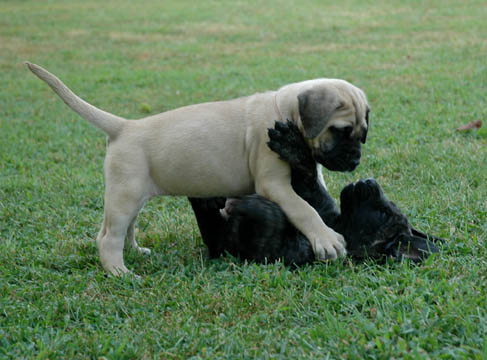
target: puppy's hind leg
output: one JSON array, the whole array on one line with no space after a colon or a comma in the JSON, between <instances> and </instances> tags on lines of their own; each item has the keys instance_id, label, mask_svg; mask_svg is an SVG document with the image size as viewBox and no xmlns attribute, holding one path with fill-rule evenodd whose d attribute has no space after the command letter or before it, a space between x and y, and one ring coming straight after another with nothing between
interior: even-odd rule
<instances>
[{"instance_id":1,"label":"puppy's hind leg","mask_svg":"<svg viewBox=\"0 0 487 360\"><path fill-rule=\"evenodd\" d=\"M137 215L133 218L133 219L129 225L127 232L127 242L130 247L139 253L146 255L150 255L151 251L149 248L141 247L138 244L135 237L135 226Z\"/></svg>"},{"instance_id":2,"label":"puppy's hind leg","mask_svg":"<svg viewBox=\"0 0 487 360\"><path fill-rule=\"evenodd\" d=\"M132 245L135 241L133 228L135 224L135 220L139 211L144 203L149 197L145 192L146 187L143 180L136 177L124 176L122 180L119 172L116 179L108 171L106 179L105 208L103 224L97 239L97 244L102 264L106 271L115 275L119 275L128 272L123 259L123 252L126 235L128 236ZM115 181L110 181L113 177Z\"/></svg>"}]
</instances>

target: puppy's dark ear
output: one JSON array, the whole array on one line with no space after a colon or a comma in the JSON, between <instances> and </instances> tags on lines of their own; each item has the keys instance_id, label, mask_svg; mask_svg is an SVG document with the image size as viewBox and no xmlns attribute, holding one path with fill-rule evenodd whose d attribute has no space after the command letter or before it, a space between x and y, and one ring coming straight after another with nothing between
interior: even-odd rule
<instances>
[{"instance_id":1,"label":"puppy's dark ear","mask_svg":"<svg viewBox=\"0 0 487 360\"><path fill-rule=\"evenodd\" d=\"M303 92L298 95L299 111L300 117L304 128L305 136L310 139L314 138L320 134L335 111L341 105L338 93L332 88L323 89L322 87L318 89L311 89Z\"/></svg>"},{"instance_id":2,"label":"puppy's dark ear","mask_svg":"<svg viewBox=\"0 0 487 360\"><path fill-rule=\"evenodd\" d=\"M365 145L367 136L368 130L368 129L365 129L362 134L361 139L362 140L360 140L363 145L364 143Z\"/></svg>"},{"instance_id":3,"label":"puppy's dark ear","mask_svg":"<svg viewBox=\"0 0 487 360\"><path fill-rule=\"evenodd\" d=\"M420 237L431 241L434 243L445 243L446 241L445 239L437 237L432 235L426 234L414 228L411 228L412 234L418 237Z\"/></svg>"},{"instance_id":4,"label":"puppy's dark ear","mask_svg":"<svg viewBox=\"0 0 487 360\"><path fill-rule=\"evenodd\" d=\"M367 135L369 127L369 116L370 110L371 109L367 108L365 118L367 127L368 128L364 130L362 134L361 139L362 144L365 144L366 142Z\"/></svg>"},{"instance_id":5,"label":"puppy's dark ear","mask_svg":"<svg viewBox=\"0 0 487 360\"><path fill-rule=\"evenodd\" d=\"M439 251L435 244L427 239L413 235L409 235L403 234L400 239L397 251L397 258L408 258L414 261L418 262L423 260L433 253L438 253Z\"/></svg>"}]
</instances>

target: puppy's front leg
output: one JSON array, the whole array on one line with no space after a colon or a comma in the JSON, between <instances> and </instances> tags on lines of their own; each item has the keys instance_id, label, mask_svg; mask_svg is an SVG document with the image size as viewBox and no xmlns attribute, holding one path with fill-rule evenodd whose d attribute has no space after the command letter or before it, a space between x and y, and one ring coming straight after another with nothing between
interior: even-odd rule
<instances>
[{"instance_id":1,"label":"puppy's front leg","mask_svg":"<svg viewBox=\"0 0 487 360\"><path fill-rule=\"evenodd\" d=\"M327 225L332 227L339 215L339 211L334 200L330 195L324 185L324 181L321 172L321 167L318 171L315 159L313 158L311 149L309 148L303 135L295 124L288 120L286 123L276 122L274 128L268 129L268 135L270 139L267 146L279 155L280 159L288 163L291 169L291 184L296 193L313 207Z\"/></svg>"},{"instance_id":2,"label":"puppy's front leg","mask_svg":"<svg viewBox=\"0 0 487 360\"><path fill-rule=\"evenodd\" d=\"M282 209L292 224L308 238L312 246L317 259L335 259L346 255L345 245L345 241L343 236L337 233L332 229L326 226L316 211L304 200L295 193L290 183L288 183L284 180L274 179L273 181L262 184L256 184L256 189L257 193L278 204Z\"/></svg>"}]
</instances>

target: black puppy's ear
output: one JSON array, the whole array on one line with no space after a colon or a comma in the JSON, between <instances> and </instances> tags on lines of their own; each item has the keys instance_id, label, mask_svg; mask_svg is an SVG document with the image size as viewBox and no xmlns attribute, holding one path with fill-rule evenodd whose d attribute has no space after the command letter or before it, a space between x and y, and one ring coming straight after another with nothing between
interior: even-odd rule
<instances>
[{"instance_id":1,"label":"black puppy's ear","mask_svg":"<svg viewBox=\"0 0 487 360\"><path fill-rule=\"evenodd\" d=\"M304 128L305 136L309 139L314 138L320 134L335 111L335 110L341 106L339 96L335 89L328 87L330 88L318 88L308 90L303 92L298 95L299 111L300 117Z\"/></svg>"},{"instance_id":2,"label":"black puppy's ear","mask_svg":"<svg viewBox=\"0 0 487 360\"><path fill-rule=\"evenodd\" d=\"M414 228L411 228L412 234L418 237L420 237L431 241L434 243L444 243L446 242L445 239L437 237L432 235L426 234Z\"/></svg>"},{"instance_id":3,"label":"black puppy's ear","mask_svg":"<svg viewBox=\"0 0 487 360\"><path fill-rule=\"evenodd\" d=\"M397 259L407 258L417 262L419 262L425 259L433 253L438 253L439 251L434 243L425 238L420 237L413 235L405 234L400 237L398 247L395 254Z\"/></svg>"}]
</instances>

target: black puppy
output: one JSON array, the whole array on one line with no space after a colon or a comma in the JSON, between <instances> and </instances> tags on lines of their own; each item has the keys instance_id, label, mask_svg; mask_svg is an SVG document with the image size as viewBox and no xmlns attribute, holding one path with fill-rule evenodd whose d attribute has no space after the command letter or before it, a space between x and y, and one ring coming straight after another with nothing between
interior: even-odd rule
<instances>
[{"instance_id":1,"label":"black puppy","mask_svg":"<svg viewBox=\"0 0 487 360\"><path fill-rule=\"evenodd\" d=\"M269 147L290 164L292 171L291 182L295 191L317 211L326 224L345 237L349 254L358 259L368 257L381 258L389 256L399 260L405 257L418 261L439 250L430 240L440 240L428 236L412 228L407 218L394 203L387 200L379 184L373 179L362 180L347 186L341 191L341 214L335 202L317 179L316 162L297 127L291 121L285 124L276 122L275 129L269 129ZM287 265L299 266L316 260L310 243L304 235L294 228L278 205L258 195L252 195L236 199L214 198L204 199L190 198L203 239L209 250L210 257L215 258L227 252L241 259L265 263L281 260Z\"/></svg>"}]
</instances>

